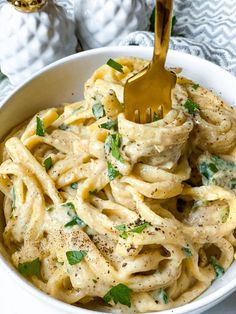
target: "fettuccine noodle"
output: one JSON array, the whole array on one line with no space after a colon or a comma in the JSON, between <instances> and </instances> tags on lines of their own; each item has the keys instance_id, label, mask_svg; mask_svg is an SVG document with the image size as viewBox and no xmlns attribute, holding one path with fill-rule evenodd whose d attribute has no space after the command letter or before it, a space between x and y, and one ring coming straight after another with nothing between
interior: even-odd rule
<instances>
[{"instance_id":1,"label":"fettuccine noodle","mask_svg":"<svg viewBox=\"0 0 236 314\"><path fill-rule=\"evenodd\" d=\"M116 61L123 66L123 74L105 64L99 68L85 84L85 100L41 111L22 127L12 132L2 145L2 162L0 166L0 190L5 194L4 205L5 220L4 243L16 268L39 288L49 294L68 303L111 312L133 313L164 310L188 303L205 291L215 279L223 274L233 261L236 243L235 233L236 221L236 112L208 90L187 80L180 79L174 91L172 109L164 118L158 117L150 124L139 124L126 120L123 111L123 88L127 79L147 65L147 61L133 58L121 58Z\"/></svg>"}]
</instances>

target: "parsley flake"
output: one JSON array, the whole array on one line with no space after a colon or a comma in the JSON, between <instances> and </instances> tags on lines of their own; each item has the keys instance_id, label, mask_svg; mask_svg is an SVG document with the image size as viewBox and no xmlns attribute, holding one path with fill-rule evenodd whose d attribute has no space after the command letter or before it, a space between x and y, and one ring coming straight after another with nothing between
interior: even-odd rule
<instances>
[{"instance_id":1,"label":"parsley flake","mask_svg":"<svg viewBox=\"0 0 236 314\"><path fill-rule=\"evenodd\" d=\"M225 272L224 268L220 265L217 259L213 256L211 256L210 259L210 261L214 269L216 276L216 278L219 278L223 276Z\"/></svg>"},{"instance_id":2,"label":"parsley flake","mask_svg":"<svg viewBox=\"0 0 236 314\"><path fill-rule=\"evenodd\" d=\"M121 174L120 173L120 172L114 168L110 162L108 162L108 177L110 181L112 181Z\"/></svg>"},{"instance_id":3,"label":"parsley flake","mask_svg":"<svg viewBox=\"0 0 236 314\"><path fill-rule=\"evenodd\" d=\"M12 191L12 210L16 209L16 196L15 189L13 186Z\"/></svg>"},{"instance_id":4,"label":"parsley flake","mask_svg":"<svg viewBox=\"0 0 236 314\"><path fill-rule=\"evenodd\" d=\"M78 225L82 227L86 226L86 225L83 220L79 218L80 217L76 215L76 216L73 217L69 222L64 225L64 227L71 227L75 225Z\"/></svg>"},{"instance_id":5,"label":"parsley flake","mask_svg":"<svg viewBox=\"0 0 236 314\"><path fill-rule=\"evenodd\" d=\"M21 263L18 264L18 271L22 274L28 276L35 276L40 277L40 262L39 258L37 258L34 260L29 262Z\"/></svg>"},{"instance_id":6,"label":"parsley flake","mask_svg":"<svg viewBox=\"0 0 236 314\"><path fill-rule=\"evenodd\" d=\"M101 102L99 102L95 103L92 107L92 112L94 116L96 119L97 120L98 120L103 117L105 116L105 111L103 105L102 106Z\"/></svg>"},{"instance_id":7,"label":"parsley flake","mask_svg":"<svg viewBox=\"0 0 236 314\"><path fill-rule=\"evenodd\" d=\"M198 109L199 109L199 105L198 104L193 102L193 101L189 99L188 98L184 104L184 107L190 115L191 113L193 116Z\"/></svg>"},{"instance_id":8,"label":"parsley flake","mask_svg":"<svg viewBox=\"0 0 236 314\"><path fill-rule=\"evenodd\" d=\"M157 114L159 113L154 112L153 118L153 122L155 122L161 119L159 115Z\"/></svg>"},{"instance_id":9,"label":"parsley flake","mask_svg":"<svg viewBox=\"0 0 236 314\"><path fill-rule=\"evenodd\" d=\"M197 90L198 89L200 85L198 84L194 84L196 83L192 84L192 88L195 90Z\"/></svg>"},{"instance_id":10,"label":"parsley flake","mask_svg":"<svg viewBox=\"0 0 236 314\"><path fill-rule=\"evenodd\" d=\"M87 254L87 252L82 250L78 251L67 251L66 254L68 262L70 265L74 265L79 263L84 259Z\"/></svg>"},{"instance_id":11,"label":"parsley flake","mask_svg":"<svg viewBox=\"0 0 236 314\"><path fill-rule=\"evenodd\" d=\"M120 231L121 231L120 237L126 240L128 238L128 234L126 230L127 228L125 224L120 225L114 226L114 228Z\"/></svg>"},{"instance_id":12,"label":"parsley flake","mask_svg":"<svg viewBox=\"0 0 236 314\"><path fill-rule=\"evenodd\" d=\"M236 178L232 178L234 179L231 179L230 184L230 188L232 189L236 189Z\"/></svg>"},{"instance_id":13,"label":"parsley flake","mask_svg":"<svg viewBox=\"0 0 236 314\"><path fill-rule=\"evenodd\" d=\"M38 116L36 118L36 135L44 137L45 135L44 124L42 119Z\"/></svg>"},{"instance_id":14,"label":"parsley flake","mask_svg":"<svg viewBox=\"0 0 236 314\"><path fill-rule=\"evenodd\" d=\"M131 294L133 291L125 285L120 283L120 284L117 285L112 287L105 295L103 298L106 303L109 303L112 299L116 305L118 303L125 305L129 307L131 307L131 303L130 298Z\"/></svg>"},{"instance_id":15,"label":"parsley flake","mask_svg":"<svg viewBox=\"0 0 236 314\"><path fill-rule=\"evenodd\" d=\"M76 190L78 187L78 182L75 182L70 185L71 188Z\"/></svg>"},{"instance_id":16,"label":"parsley flake","mask_svg":"<svg viewBox=\"0 0 236 314\"><path fill-rule=\"evenodd\" d=\"M203 176L207 179L209 180L217 171L218 173L218 169L214 163L210 163L202 162L199 166L199 170L202 176Z\"/></svg>"},{"instance_id":17,"label":"parsley flake","mask_svg":"<svg viewBox=\"0 0 236 314\"><path fill-rule=\"evenodd\" d=\"M230 211L229 207L228 207L224 209L223 210L221 215L221 219L222 223L225 223L228 219Z\"/></svg>"},{"instance_id":18,"label":"parsley flake","mask_svg":"<svg viewBox=\"0 0 236 314\"><path fill-rule=\"evenodd\" d=\"M66 208L75 210L75 207L73 203L71 202L69 202L61 205L64 207L66 207Z\"/></svg>"},{"instance_id":19,"label":"parsley flake","mask_svg":"<svg viewBox=\"0 0 236 314\"><path fill-rule=\"evenodd\" d=\"M111 152L113 157L122 162L123 162L123 158L121 154L119 149L121 145L121 140L122 138L120 134L119 133L115 133L107 136L104 147L106 152L109 153Z\"/></svg>"},{"instance_id":20,"label":"parsley flake","mask_svg":"<svg viewBox=\"0 0 236 314\"><path fill-rule=\"evenodd\" d=\"M146 222L143 223L137 226L130 230L129 231L129 232L138 233L142 233L144 229L148 227L149 225L150 227L150 223Z\"/></svg>"},{"instance_id":21,"label":"parsley flake","mask_svg":"<svg viewBox=\"0 0 236 314\"><path fill-rule=\"evenodd\" d=\"M59 129L64 131L68 129L69 127L69 126L65 124L61 124L59 127Z\"/></svg>"},{"instance_id":22,"label":"parsley flake","mask_svg":"<svg viewBox=\"0 0 236 314\"><path fill-rule=\"evenodd\" d=\"M109 130L113 128L113 129L117 129L117 120L108 120L107 122L103 123L98 126L100 128L107 129Z\"/></svg>"},{"instance_id":23,"label":"parsley flake","mask_svg":"<svg viewBox=\"0 0 236 314\"><path fill-rule=\"evenodd\" d=\"M192 257L193 255L190 247L183 247L182 250L185 254L187 258L188 257Z\"/></svg>"},{"instance_id":24,"label":"parsley flake","mask_svg":"<svg viewBox=\"0 0 236 314\"><path fill-rule=\"evenodd\" d=\"M122 65L114 60L110 58L107 62L106 64L117 71L121 73L124 73L123 69L123 65Z\"/></svg>"},{"instance_id":25,"label":"parsley flake","mask_svg":"<svg viewBox=\"0 0 236 314\"><path fill-rule=\"evenodd\" d=\"M174 34L174 29L177 23L177 19L176 16L173 16L172 19L171 32L171 36L175 35Z\"/></svg>"},{"instance_id":26,"label":"parsley flake","mask_svg":"<svg viewBox=\"0 0 236 314\"><path fill-rule=\"evenodd\" d=\"M168 295L163 288L160 288L159 292L159 296L161 300L164 304L168 304L169 303L169 299Z\"/></svg>"},{"instance_id":27,"label":"parsley flake","mask_svg":"<svg viewBox=\"0 0 236 314\"><path fill-rule=\"evenodd\" d=\"M53 158L49 157L48 158L44 160L44 166L47 172L50 168L51 168L53 164L52 159Z\"/></svg>"}]
</instances>

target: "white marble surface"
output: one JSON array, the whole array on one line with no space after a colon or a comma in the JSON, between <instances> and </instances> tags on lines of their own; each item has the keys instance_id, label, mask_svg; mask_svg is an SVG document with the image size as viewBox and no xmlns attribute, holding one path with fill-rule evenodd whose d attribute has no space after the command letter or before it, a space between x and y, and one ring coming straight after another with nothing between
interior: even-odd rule
<instances>
[{"instance_id":1,"label":"white marble surface","mask_svg":"<svg viewBox=\"0 0 236 314\"><path fill-rule=\"evenodd\" d=\"M59 313L56 309L54 310L46 304L43 304L38 300L34 297L30 295L20 287L16 286L13 282L11 277L1 269L0 270L0 282L1 280L0 289L0 313L3 314L69 314L67 313ZM236 314L236 292L226 300L212 309L204 313L206 314Z\"/></svg>"}]
</instances>

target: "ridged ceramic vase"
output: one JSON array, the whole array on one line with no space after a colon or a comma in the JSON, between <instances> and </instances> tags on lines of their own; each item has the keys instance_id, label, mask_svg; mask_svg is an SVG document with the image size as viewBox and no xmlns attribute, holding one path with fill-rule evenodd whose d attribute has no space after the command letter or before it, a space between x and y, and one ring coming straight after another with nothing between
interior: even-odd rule
<instances>
[{"instance_id":1,"label":"ridged ceramic vase","mask_svg":"<svg viewBox=\"0 0 236 314\"><path fill-rule=\"evenodd\" d=\"M119 40L123 38L131 32L138 30L144 30L148 29L149 21L145 0L74 0L74 9L76 28L76 34L79 39L83 49L97 48L98 47L112 45L116 45Z\"/></svg>"},{"instance_id":2,"label":"ridged ceramic vase","mask_svg":"<svg viewBox=\"0 0 236 314\"><path fill-rule=\"evenodd\" d=\"M75 35L75 27L72 21L67 18L63 8L55 4L51 1L42 0L37 2L41 3L46 2L40 7L34 8L34 4L38 1L32 1L27 0L23 1L10 1L0 7L0 62L1 70L9 79L11 83L15 85L21 83L33 73L45 66L65 56L75 53L77 42ZM26 7L29 3L28 12ZM18 5L22 3L22 7Z\"/></svg>"}]
</instances>

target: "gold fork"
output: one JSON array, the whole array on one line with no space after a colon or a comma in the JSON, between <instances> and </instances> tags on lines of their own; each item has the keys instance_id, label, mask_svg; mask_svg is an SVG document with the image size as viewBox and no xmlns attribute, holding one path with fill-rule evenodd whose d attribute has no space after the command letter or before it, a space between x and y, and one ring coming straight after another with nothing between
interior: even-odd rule
<instances>
[{"instance_id":1,"label":"gold fork","mask_svg":"<svg viewBox=\"0 0 236 314\"><path fill-rule=\"evenodd\" d=\"M144 69L126 81L124 90L125 117L129 120L139 123L149 123L153 121L158 112L165 116L170 111L172 103L172 91L175 86L177 78L175 74L165 69L165 62L168 49L171 28L172 18L173 0L156 0L155 25L155 33L154 52L152 60L148 66Z\"/></svg>"}]
</instances>

